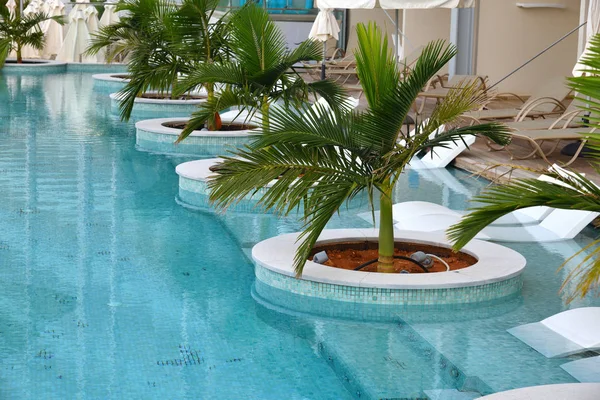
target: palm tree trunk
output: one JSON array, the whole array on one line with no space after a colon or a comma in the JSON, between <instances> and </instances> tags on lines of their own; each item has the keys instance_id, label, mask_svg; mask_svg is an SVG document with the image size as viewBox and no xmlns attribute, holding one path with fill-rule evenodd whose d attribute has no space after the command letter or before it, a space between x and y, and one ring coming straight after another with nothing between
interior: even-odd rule
<instances>
[{"instance_id":1,"label":"palm tree trunk","mask_svg":"<svg viewBox=\"0 0 600 400\"><path fill-rule=\"evenodd\" d=\"M394 233L392 209L391 189L388 182L383 187L384 192L381 193L380 198L380 215L379 238L379 245L378 272L394 272L393 262L394 248Z\"/></svg>"},{"instance_id":2,"label":"palm tree trunk","mask_svg":"<svg viewBox=\"0 0 600 400\"><path fill-rule=\"evenodd\" d=\"M16 55L18 64L22 64L23 63L22 54L22 49L21 45L17 44Z\"/></svg>"},{"instance_id":3,"label":"palm tree trunk","mask_svg":"<svg viewBox=\"0 0 600 400\"><path fill-rule=\"evenodd\" d=\"M269 126L269 107L268 96L264 95L266 96L263 96L262 106L261 104L262 119L263 131L267 131Z\"/></svg>"}]
</instances>

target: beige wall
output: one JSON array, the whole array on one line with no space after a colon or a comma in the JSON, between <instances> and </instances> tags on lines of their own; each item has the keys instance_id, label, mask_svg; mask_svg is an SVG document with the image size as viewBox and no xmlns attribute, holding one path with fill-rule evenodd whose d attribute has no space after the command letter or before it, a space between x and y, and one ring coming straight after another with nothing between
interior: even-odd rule
<instances>
[{"instance_id":1,"label":"beige wall","mask_svg":"<svg viewBox=\"0 0 600 400\"><path fill-rule=\"evenodd\" d=\"M382 9L368 9L366 10L349 10L348 15L348 25L350 28L347 47L348 54L351 54L357 45L356 34L356 25L360 23L367 24L372 21L373 21L388 34L389 49L393 49L393 46L391 34L395 32L394 23L387 17ZM392 19L395 18L394 10L389 10L388 12ZM402 15L400 11L399 22L402 23Z\"/></svg>"},{"instance_id":2,"label":"beige wall","mask_svg":"<svg viewBox=\"0 0 600 400\"><path fill-rule=\"evenodd\" d=\"M544 2L565 4L567 9L557 9L541 8L525 9L516 7L515 2L507 0L480 0L480 10L477 65L477 72L482 75L488 75L492 84L501 78L578 25L579 19L580 0L544 0ZM574 34L567 39L499 85L499 90L528 94L547 79L558 75L565 76L570 75L576 61L578 35Z\"/></svg>"},{"instance_id":3,"label":"beige wall","mask_svg":"<svg viewBox=\"0 0 600 400\"><path fill-rule=\"evenodd\" d=\"M524 9L516 6L517 1L505 0L480 0L479 21L476 60L477 74L489 76L490 83L494 83L579 24L580 0L545 0L544 3L554 3L567 5L565 9L540 8ZM508 79L499 86L499 90L528 94L548 79L555 76L570 76L577 57L578 35L575 33ZM402 28L408 39L405 51L410 54L411 49L436 39L449 39L450 31L450 9L433 9L429 10L406 10L406 26ZM353 27L360 22L374 21L390 34L395 30L391 22L380 9L372 10L349 10L349 26ZM356 35L353 29L350 33L348 48L351 52L356 44ZM526 3L534 0L521 0Z\"/></svg>"},{"instance_id":4,"label":"beige wall","mask_svg":"<svg viewBox=\"0 0 600 400\"><path fill-rule=\"evenodd\" d=\"M432 9L428 10L410 10L400 11L399 16L399 20L401 27L407 38L405 45L405 54L409 54L414 49L426 44L432 40L441 39L449 40L450 28L450 10L446 9ZM387 32L390 48L393 49L391 36L395 31L392 21L387 17L381 9L374 9L372 10L349 10L349 24L352 28L350 32L348 44L348 51L351 51L356 45L356 34L354 30L357 23L367 23L374 20L379 26ZM402 28L402 12L406 12L406 26ZM390 17L394 18L394 10L389 10Z\"/></svg>"}]
</instances>

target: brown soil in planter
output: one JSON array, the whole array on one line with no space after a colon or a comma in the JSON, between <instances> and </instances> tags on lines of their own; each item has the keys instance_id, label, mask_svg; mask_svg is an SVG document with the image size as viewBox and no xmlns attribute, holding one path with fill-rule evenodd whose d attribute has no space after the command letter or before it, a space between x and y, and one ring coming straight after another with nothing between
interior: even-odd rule
<instances>
[{"instance_id":1,"label":"brown soil in planter","mask_svg":"<svg viewBox=\"0 0 600 400\"><path fill-rule=\"evenodd\" d=\"M27 60L23 60L21 64L27 64L31 65L32 64L51 64L47 61L41 61ZM16 60L6 60L5 63L8 64L12 65L16 65L18 64Z\"/></svg>"},{"instance_id":2,"label":"brown soil in planter","mask_svg":"<svg viewBox=\"0 0 600 400\"><path fill-rule=\"evenodd\" d=\"M110 76L111 78L126 79L130 79L130 76L127 74L115 74Z\"/></svg>"},{"instance_id":3,"label":"brown soil in planter","mask_svg":"<svg viewBox=\"0 0 600 400\"><path fill-rule=\"evenodd\" d=\"M236 132L245 130L249 130L257 128L257 126L255 126L244 124L239 124L235 123L233 124L229 124L223 123L221 128L218 132ZM188 122L185 121L175 121L171 122L166 122L161 125L171 128L183 130Z\"/></svg>"},{"instance_id":4,"label":"brown soil in planter","mask_svg":"<svg viewBox=\"0 0 600 400\"><path fill-rule=\"evenodd\" d=\"M170 100L199 100L208 98L206 96L194 95L187 95L179 96L175 98L170 98L172 97L168 94L149 93L145 93L141 95L141 97L147 99Z\"/></svg>"},{"instance_id":5,"label":"brown soil in planter","mask_svg":"<svg viewBox=\"0 0 600 400\"><path fill-rule=\"evenodd\" d=\"M310 259L312 260L313 255L321 251L325 251L330 259L324 265L336 268L351 270L368 261L378 258L378 244L375 242L349 242L329 244L315 247L310 254ZM433 254L439 257L449 264L451 270L456 270L468 267L476 263L477 259L465 253L455 253L450 249L434 246L403 242L396 242L395 255L410 257L410 255L417 251L422 251L429 254ZM425 273L419 266L409 261L400 259L394 259L394 266L395 272L400 273L403 269L412 273ZM446 271L446 267L438 260L434 259L434 265L428 270L431 272L442 272ZM366 272L377 272L377 262L376 262L360 270Z\"/></svg>"}]
</instances>

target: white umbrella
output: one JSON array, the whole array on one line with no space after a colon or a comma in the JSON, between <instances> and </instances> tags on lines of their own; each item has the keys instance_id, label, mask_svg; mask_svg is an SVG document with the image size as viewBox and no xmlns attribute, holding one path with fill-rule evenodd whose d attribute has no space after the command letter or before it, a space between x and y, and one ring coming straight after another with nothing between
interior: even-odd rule
<instances>
[{"instance_id":1,"label":"white umbrella","mask_svg":"<svg viewBox=\"0 0 600 400\"><path fill-rule=\"evenodd\" d=\"M10 18L14 18L15 14L16 6L16 1L14 0L8 0L6 4L7 9L9 10L9 15L12 17Z\"/></svg>"},{"instance_id":2,"label":"white umbrella","mask_svg":"<svg viewBox=\"0 0 600 400\"><path fill-rule=\"evenodd\" d=\"M89 32L82 12L78 12L69 24L67 33L62 46L57 55L56 60L68 62L94 62L96 61L85 56L83 54L88 46L90 39Z\"/></svg>"},{"instance_id":3,"label":"white umbrella","mask_svg":"<svg viewBox=\"0 0 600 400\"><path fill-rule=\"evenodd\" d=\"M309 38L323 42L323 58L321 68L321 79L325 79L325 73L326 41L332 38L338 41L340 29L332 9L330 8L320 8L316 18L309 34Z\"/></svg>"},{"instance_id":4,"label":"white umbrella","mask_svg":"<svg viewBox=\"0 0 600 400\"><path fill-rule=\"evenodd\" d=\"M57 54L61 48L64 38L64 33L63 26L53 20L47 20L42 29L45 33L45 38L46 40L44 49L42 53L44 58L49 58L52 56ZM48 15L53 16L63 16L65 6L61 0L50 0L48 3Z\"/></svg>"},{"instance_id":5,"label":"white umbrella","mask_svg":"<svg viewBox=\"0 0 600 400\"><path fill-rule=\"evenodd\" d=\"M84 9L84 13L83 11L85 21L89 31L90 35L96 34L98 30L99 21L98 20L98 11L94 6L90 5Z\"/></svg>"},{"instance_id":6,"label":"white umbrella","mask_svg":"<svg viewBox=\"0 0 600 400\"><path fill-rule=\"evenodd\" d=\"M120 22L120 18L116 10L116 4L105 3L104 12L98 23L99 28L106 26L115 24Z\"/></svg>"},{"instance_id":7,"label":"white umbrella","mask_svg":"<svg viewBox=\"0 0 600 400\"><path fill-rule=\"evenodd\" d=\"M579 58L579 59L572 72L574 76L581 76L585 66L581 64L582 59L587 56L589 50L590 40L592 37L600 32L600 0L590 0L589 5L587 18L586 31L586 44L585 49Z\"/></svg>"},{"instance_id":8,"label":"white umbrella","mask_svg":"<svg viewBox=\"0 0 600 400\"><path fill-rule=\"evenodd\" d=\"M41 0L32 0L23 11L23 16L28 16L38 12L44 11L42 10L43 4ZM30 46L24 46L22 52L23 58L40 58L40 51L37 50ZM43 29L39 26L35 26L31 31L38 29Z\"/></svg>"},{"instance_id":9,"label":"white umbrella","mask_svg":"<svg viewBox=\"0 0 600 400\"><path fill-rule=\"evenodd\" d=\"M98 32L99 28L98 12L96 8L90 5L83 11L85 21L90 35L90 38ZM105 59L105 52L102 48L95 56L90 56L89 59L93 62L97 62L102 63Z\"/></svg>"},{"instance_id":10,"label":"white umbrella","mask_svg":"<svg viewBox=\"0 0 600 400\"><path fill-rule=\"evenodd\" d=\"M78 11L84 12L87 6L86 4L75 4L72 8L68 15L67 19L67 23L69 23L69 24L76 18ZM76 3L83 3L89 1L87 0L76 0Z\"/></svg>"}]
</instances>

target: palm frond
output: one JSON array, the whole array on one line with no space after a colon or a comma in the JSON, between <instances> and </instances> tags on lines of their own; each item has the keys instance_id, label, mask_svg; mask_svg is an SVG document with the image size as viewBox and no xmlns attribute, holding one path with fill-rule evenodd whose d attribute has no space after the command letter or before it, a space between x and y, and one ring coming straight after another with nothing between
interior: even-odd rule
<instances>
[{"instance_id":1,"label":"palm frond","mask_svg":"<svg viewBox=\"0 0 600 400\"><path fill-rule=\"evenodd\" d=\"M538 206L545 206L564 209L582 210L600 212L600 189L593 182L581 175L576 174L565 176L558 174L549 174L561 184L532 179L524 179L512 182L506 185L494 186L472 200L482 206L470 209L470 213L461 219L459 223L450 227L447 232L448 236L454 243L454 248L459 249L463 247L482 230L497 219L513 211L524 208Z\"/></svg>"},{"instance_id":2,"label":"palm frond","mask_svg":"<svg viewBox=\"0 0 600 400\"><path fill-rule=\"evenodd\" d=\"M207 99L207 101L201 104L198 110L193 113L190 119L176 141L176 143L179 143L189 136L194 130L198 130L204 127L206 123L216 114L233 107L238 107L244 110L250 111L249 119L251 120L259 105L255 96L250 95L246 92L232 87L227 87L221 91L212 98Z\"/></svg>"},{"instance_id":3,"label":"palm frond","mask_svg":"<svg viewBox=\"0 0 600 400\"><path fill-rule=\"evenodd\" d=\"M560 291L567 295L567 302L571 302L578 297L584 298L589 292L593 291L597 292L600 285L600 240L595 240L566 260L560 268L563 269L571 268L572 264L577 263L568 275L561 287ZM580 261L578 260L584 258Z\"/></svg>"}]
</instances>

